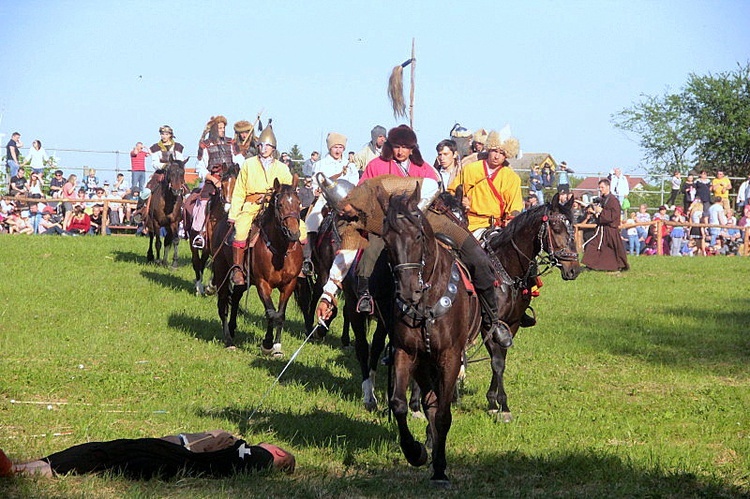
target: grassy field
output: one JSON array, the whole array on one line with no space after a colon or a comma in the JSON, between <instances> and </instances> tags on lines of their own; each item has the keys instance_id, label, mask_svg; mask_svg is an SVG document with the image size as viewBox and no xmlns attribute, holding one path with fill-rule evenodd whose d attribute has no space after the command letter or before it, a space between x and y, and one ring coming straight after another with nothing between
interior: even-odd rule
<instances>
[{"instance_id":1,"label":"grassy field","mask_svg":"<svg viewBox=\"0 0 750 499\"><path fill-rule=\"evenodd\" d=\"M694 258L642 257L631 259L632 271L620 274L585 272L574 282L562 282L557 271L545 277L541 295L535 302L540 325L521 331L509 356L507 387L515 420L506 425L487 416L485 395L490 373L487 361L471 364L461 407L456 407L448 444L448 473L453 482L450 490L432 490L427 469L411 469L400 454L395 426L384 413L365 413L353 351L340 349L340 321L323 344L307 344L251 420L247 420L286 363L259 356L264 321L254 289L239 323L239 349L224 350L214 299L194 297L186 243L181 246L181 268L175 272L145 264L147 241L130 237L74 238L8 236L0 238L5 271L0 301L0 445L14 460L34 459L80 442L224 428L253 441L272 441L295 452L299 465L295 475L243 475L223 480L189 478L171 481L131 481L115 476L68 476L51 479L18 478L0 481L0 497L394 497L432 495L446 497L750 497L750 285L747 258ZM283 346L289 356L305 337L300 313L291 305ZM424 421L412 420L416 433L423 436ZM386 376L382 370L379 381L381 407Z\"/></svg>"}]
</instances>

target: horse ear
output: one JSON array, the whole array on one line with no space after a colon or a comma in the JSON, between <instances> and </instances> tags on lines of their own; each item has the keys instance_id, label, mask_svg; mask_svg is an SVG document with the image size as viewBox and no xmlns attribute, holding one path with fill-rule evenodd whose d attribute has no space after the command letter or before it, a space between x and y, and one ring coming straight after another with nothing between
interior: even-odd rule
<instances>
[{"instance_id":1,"label":"horse ear","mask_svg":"<svg viewBox=\"0 0 750 499\"><path fill-rule=\"evenodd\" d=\"M299 179L299 177L298 173L294 173L292 178L292 182L291 184L295 189L298 185Z\"/></svg>"},{"instance_id":2,"label":"horse ear","mask_svg":"<svg viewBox=\"0 0 750 499\"><path fill-rule=\"evenodd\" d=\"M460 207L462 205L463 195L463 184L460 184L456 187L455 192L455 197Z\"/></svg>"},{"instance_id":3,"label":"horse ear","mask_svg":"<svg viewBox=\"0 0 750 499\"><path fill-rule=\"evenodd\" d=\"M387 213L390 200L390 196L381 185L377 184L375 186L375 197L382 209L383 213Z\"/></svg>"},{"instance_id":4,"label":"horse ear","mask_svg":"<svg viewBox=\"0 0 750 499\"><path fill-rule=\"evenodd\" d=\"M551 205L553 209L555 209L559 211L559 205L560 207L559 200L559 193L555 193L551 201Z\"/></svg>"},{"instance_id":5,"label":"horse ear","mask_svg":"<svg viewBox=\"0 0 750 499\"><path fill-rule=\"evenodd\" d=\"M278 191L280 187L281 183L280 185L279 179L275 177L274 179L274 183L273 185L274 191Z\"/></svg>"},{"instance_id":6,"label":"horse ear","mask_svg":"<svg viewBox=\"0 0 750 499\"><path fill-rule=\"evenodd\" d=\"M409 198L409 205L415 207L416 207L421 199L421 187L416 187L412 193Z\"/></svg>"}]
</instances>

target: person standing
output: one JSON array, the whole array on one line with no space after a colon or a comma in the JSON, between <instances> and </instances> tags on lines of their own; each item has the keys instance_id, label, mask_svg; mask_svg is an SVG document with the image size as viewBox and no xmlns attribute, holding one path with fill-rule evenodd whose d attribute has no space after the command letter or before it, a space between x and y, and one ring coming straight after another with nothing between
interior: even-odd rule
<instances>
[{"instance_id":1,"label":"person standing","mask_svg":"<svg viewBox=\"0 0 750 499\"><path fill-rule=\"evenodd\" d=\"M559 167L559 171L557 177L558 178L557 189L558 192L570 191L570 185L569 174L574 173L573 169L570 169L565 161L562 161Z\"/></svg>"},{"instance_id":2,"label":"person standing","mask_svg":"<svg viewBox=\"0 0 750 499\"><path fill-rule=\"evenodd\" d=\"M375 125L371 131L371 141L364 145L364 147L356 154L354 160L360 173L364 171L369 162L381 155L381 151L386 139L386 129L380 125Z\"/></svg>"},{"instance_id":3,"label":"person standing","mask_svg":"<svg viewBox=\"0 0 750 499\"><path fill-rule=\"evenodd\" d=\"M544 188L538 165L534 165L531 170L529 176L529 194L535 197L539 205L544 203Z\"/></svg>"},{"instance_id":4,"label":"person standing","mask_svg":"<svg viewBox=\"0 0 750 499\"><path fill-rule=\"evenodd\" d=\"M725 175L723 171L719 170L716 172L716 176L711 183L711 190L715 196L721 197L721 203L725 212L730 209L729 198L729 193L732 188L731 181Z\"/></svg>"},{"instance_id":5,"label":"person standing","mask_svg":"<svg viewBox=\"0 0 750 499\"><path fill-rule=\"evenodd\" d=\"M708 178L706 170L701 170L699 174L699 178L694 183L696 192L695 194L696 198L700 200L706 210L707 210L711 203L711 182Z\"/></svg>"},{"instance_id":6,"label":"person standing","mask_svg":"<svg viewBox=\"0 0 750 499\"><path fill-rule=\"evenodd\" d=\"M717 195L712 198L713 203L708 207L708 223L712 225L726 225L727 222L726 213L723 206L723 201L721 197ZM712 247L716 244L716 240L722 229L718 227L710 227L708 232L710 236L710 246Z\"/></svg>"},{"instance_id":7,"label":"person standing","mask_svg":"<svg viewBox=\"0 0 750 499\"><path fill-rule=\"evenodd\" d=\"M46 163L49 159L46 152L42 146L41 142L38 140L33 140L32 146L26 159L28 164L31 166L33 173L42 174Z\"/></svg>"},{"instance_id":8,"label":"person standing","mask_svg":"<svg viewBox=\"0 0 750 499\"><path fill-rule=\"evenodd\" d=\"M146 170L145 165L146 157L150 155L150 151L144 149L144 146L142 142L137 142L130 153L131 167L131 185L136 186L141 190L146 184Z\"/></svg>"},{"instance_id":9,"label":"person standing","mask_svg":"<svg viewBox=\"0 0 750 499\"><path fill-rule=\"evenodd\" d=\"M620 168L615 168L611 176L610 182L611 184L611 188L610 192L616 197L621 207L629 192L629 185L627 177L622 172Z\"/></svg>"},{"instance_id":10,"label":"person standing","mask_svg":"<svg viewBox=\"0 0 750 499\"><path fill-rule=\"evenodd\" d=\"M448 189L454 193L459 184L463 186L464 204L467 208L469 230L473 232L486 230L487 228L504 226L508 218L521 213L524 207L520 177L509 165L508 159L517 156L520 147L518 140L512 137L502 141L497 131L491 131L486 140L485 147L488 158L465 165L461 174Z\"/></svg>"},{"instance_id":11,"label":"person standing","mask_svg":"<svg viewBox=\"0 0 750 499\"><path fill-rule=\"evenodd\" d=\"M584 242L584 255L582 261L589 269L609 271L628 270L627 254L621 240L619 225L621 220L621 206L618 198L611 192L609 179L601 179L598 184L601 201L593 206L594 222L597 226L593 236Z\"/></svg>"},{"instance_id":12,"label":"person standing","mask_svg":"<svg viewBox=\"0 0 750 499\"><path fill-rule=\"evenodd\" d=\"M737 192L736 205L736 211L739 213L743 213L745 207L750 201L750 173L747 174L746 180L741 183L739 187Z\"/></svg>"},{"instance_id":13,"label":"person standing","mask_svg":"<svg viewBox=\"0 0 750 499\"><path fill-rule=\"evenodd\" d=\"M671 187L670 196L667 201L666 205L671 207L670 209L674 210L674 204L676 200L677 196L680 192L682 187L681 174L679 171L674 171L672 176L670 180Z\"/></svg>"},{"instance_id":14,"label":"person standing","mask_svg":"<svg viewBox=\"0 0 750 499\"><path fill-rule=\"evenodd\" d=\"M315 163L319 160L319 156L320 156L318 151L313 151L308 159L304 162L303 167L303 177L312 177L314 171L314 167Z\"/></svg>"},{"instance_id":15,"label":"person standing","mask_svg":"<svg viewBox=\"0 0 750 499\"><path fill-rule=\"evenodd\" d=\"M17 175L20 163L20 147L24 147L21 138L21 134L18 132L14 132L6 146L6 160L8 179L15 177ZM8 191L12 190L9 181Z\"/></svg>"},{"instance_id":16,"label":"person standing","mask_svg":"<svg viewBox=\"0 0 750 499\"><path fill-rule=\"evenodd\" d=\"M696 198L696 191L694 177L692 174L688 174L686 178L686 182L682 188L683 196L683 209L686 213Z\"/></svg>"},{"instance_id":17,"label":"person standing","mask_svg":"<svg viewBox=\"0 0 750 499\"><path fill-rule=\"evenodd\" d=\"M458 152L458 147L455 141L450 139L446 139L439 142L436 147L437 157L434 165L437 170L440 177L440 183L441 191L446 191L460 173L461 169Z\"/></svg>"}]
</instances>

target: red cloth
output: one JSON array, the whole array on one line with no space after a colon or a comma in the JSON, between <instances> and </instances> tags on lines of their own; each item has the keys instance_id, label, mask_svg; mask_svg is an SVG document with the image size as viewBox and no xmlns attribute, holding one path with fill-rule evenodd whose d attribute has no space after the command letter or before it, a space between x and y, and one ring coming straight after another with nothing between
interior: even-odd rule
<instances>
[{"instance_id":1,"label":"red cloth","mask_svg":"<svg viewBox=\"0 0 750 499\"><path fill-rule=\"evenodd\" d=\"M359 184L362 184L365 180L387 174L396 175L401 177L405 176L402 170L394 160L386 161L378 157L370 161L366 167L360 179ZM428 163L426 162L419 166L410 161L409 173L408 177L429 178L438 181L438 172Z\"/></svg>"},{"instance_id":2,"label":"red cloth","mask_svg":"<svg viewBox=\"0 0 750 499\"><path fill-rule=\"evenodd\" d=\"M68 231L75 232L79 231L83 233L87 233L91 226L90 218L89 215L84 213L83 218L79 219L75 216L72 217L67 228Z\"/></svg>"},{"instance_id":3,"label":"red cloth","mask_svg":"<svg viewBox=\"0 0 750 499\"><path fill-rule=\"evenodd\" d=\"M147 151L143 150L134 155L131 151L131 171L145 171L145 159L147 156Z\"/></svg>"}]
</instances>

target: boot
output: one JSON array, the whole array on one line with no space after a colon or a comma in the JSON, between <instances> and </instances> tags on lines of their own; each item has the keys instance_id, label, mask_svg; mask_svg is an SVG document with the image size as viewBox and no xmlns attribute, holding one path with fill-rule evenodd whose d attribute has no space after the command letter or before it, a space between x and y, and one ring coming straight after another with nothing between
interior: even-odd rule
<instances>
[{"instance_id":1,"label":"boot","mask_svg":"<svg viewBox=\"0 0 750 499\"><path fill-rule=\"evenodd\" d=\"M373 305L373 301L369 291L369 278L367 277L357 276L357 289L358 301L356 307L356 311L360 313L372 314L374 309Z\"/></svg>"},{"instance_id":2,"label":"boot","mask_svg":"<svg viewBox=\"0 0 750 499\"><path fill-rule=\"evenodd\" d=\"M302 248L303 250L303 255L304 259L302 265L302 272L304 276L309 277L314 276L314 268L313 263L311 258L312 254L312 245L315 244L316 234L318 234L314 232L308 233L307 244L304 244Z\"/></svg>"},{"instance_id":3,"label":"boot","mask_svg":"<svg viewBox=\"0 0 750 499\"><path fill-rule=\"evenodd\" d=\"M526 310L520 321L520 327L526 328L535 326L537 321L536 320L535 315L533 311L533 309L531 309L533 315L530 315Z\"/></svg>"},{"instance_id":4,"label":"boot","mask_svg":"<svg viewBox=\"0 0 750 499\"><path fill-rule=\"evenodd\" d=\"M513 337L511 332L507 325L500 320L497 305L497 300L494 287L481 290L477 289L482 310L482 318L483 326L487 328L491 339L500 346L507 349L513 346Z\"/></svg>"},{"instance_id":5,"label":"boot","mask_svg":"<svg viewBox=\"0 0 750 499\"><path fill-rule=\"evenodd\" d=\"M241 247L233 246L233 257L234 269L232 275L232 283L237 286L243 286L246 284L244 267L245 247Z\"/></svg>"}]
</instances>

